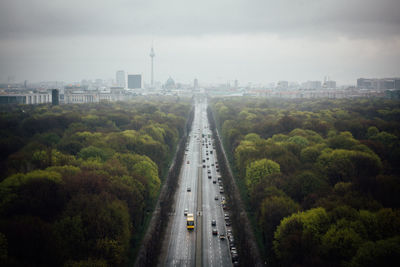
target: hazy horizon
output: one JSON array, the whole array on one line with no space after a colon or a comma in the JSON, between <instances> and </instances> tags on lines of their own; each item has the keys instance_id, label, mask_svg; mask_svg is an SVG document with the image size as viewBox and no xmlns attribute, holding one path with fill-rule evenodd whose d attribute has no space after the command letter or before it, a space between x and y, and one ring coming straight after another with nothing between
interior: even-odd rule
<instances>
[{"instance_id":1,"label":"hazy horizon","mask_svg":"<svg viewBox=\"0 0 400 267\"><path fill-rule=\"evenodd\" d=\"M341 84L354 84L358 77L383 77L400 76L400 19L398 15L400 1L392 0L377 1L373 0L331 1L327 0L271 1L205 1L199 2L179 0L169 1L128 1L124 0L110 1L52 1L48 0L20 1L3 0L0 4L0 81L5 81L9 75L15 76L17 81L40 81L44 80L77 81L84 79L115 78L115 72L121 69L128 73L141 73L146 84L150 79L150 49L153 43L155 51L155 80L163 82L171 75L176 81L188 83L197 77L200 83L222 83L237 79L242 84L276 82L280 80L297 81L322 80L325 75Z\"/></svg>"}]
</instances>

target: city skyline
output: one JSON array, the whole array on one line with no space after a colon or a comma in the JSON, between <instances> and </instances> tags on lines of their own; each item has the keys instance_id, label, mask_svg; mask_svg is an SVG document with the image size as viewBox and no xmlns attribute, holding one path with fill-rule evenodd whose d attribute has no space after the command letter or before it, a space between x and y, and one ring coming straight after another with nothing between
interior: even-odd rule
<instances>
[{"instance_id":1,"label":"city skyline","mask_svg":"<svg viewBox=\"0 0 400 267\"><path fill-rule=\"evenodd\" d=\"M354 84L358 77L370 77L379 78L400 76L400 22L396 11L400 9L400 1L390 0L317 1L305 0L294 3L290 1L257 1L251 5L243 0L233 2L223 1L206 1L196 5L181 0L167 1L147 1L143 3L136 1L97 1L95 7L89 2L68 1L64 3L42 0L24 2L5 0L0 3L0 81L6 81L8 76L15 76L17 80L39 81L48 80L79 81L85 77L92 79L113 77L117 69L132 73L142 73L145 83L151 82L151 64L148 52L152 42L157 49L157 66L154 73L157 81L166 81L170 75L176 80L186 83L192 82L194 77L209 83L222 83L235 80L263 84L282 80L293 81L322 80L324 76L329 75L340 84Z\"/></svg>"}]
</instances>

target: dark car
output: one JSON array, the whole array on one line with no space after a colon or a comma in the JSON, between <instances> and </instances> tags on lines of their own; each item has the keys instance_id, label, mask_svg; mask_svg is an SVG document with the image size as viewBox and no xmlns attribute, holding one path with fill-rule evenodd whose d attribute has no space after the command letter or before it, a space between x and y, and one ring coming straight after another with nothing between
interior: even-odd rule
<instances>
[{"instance_id":1,"label":"dark car","mask_svg":"<svg viewBox=\"0 0 400 267\"><path fill-rule=\"evenodd\" d=\"M212 220L211 223L212 226L216 226L216 220Z\"/></svg>"},{"instance_id":2,"label":"dark car","mask_svg":"<svg viewBox=\"0 0 400 267\"><path fill-rule=\"evenodd\" d=\"M214 235L218 235L218 230L215 228L213 228L212 233Z\"/></svg>"}]
</instances>

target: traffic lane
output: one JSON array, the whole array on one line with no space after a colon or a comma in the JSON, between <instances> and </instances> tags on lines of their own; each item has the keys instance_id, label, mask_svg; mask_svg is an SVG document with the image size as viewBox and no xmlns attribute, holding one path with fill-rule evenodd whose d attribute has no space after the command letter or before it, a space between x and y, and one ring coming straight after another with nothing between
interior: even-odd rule
<instances>
[{"instance_id":1,"label":"traffic lane","mask_svg":"<svg viewBox=\"0 0 400 267\"><path fill-rule=\"evenodd\" d=\"M213 158L206 154L205 156L209 158L208 163L209 164L211 173L207 174L207 184L206 182L205 190L207 194L207 201L209 209L208 215L210 215L207 222L210 230L209 232L210 234L213 228L217 229L219 235L222 231L221 227L221 223L220 217L218 213L218 201L216 204L215 197L216 193L214 184L212 182L213 178L213 168L212 166ZM209 245L211 253L211 259L215 262L210 262L213 263L216 265L221 265L222 263L221 254L222 256L220 241L218 237L211 234L211 237L209 241ZM211 220L216 220L216 226L211 226ZM208 178L208 177L211 174L212 179ZM207 134L208 136L208 131Z\"/></svg>"},{"instance_id":2,"label":"traffic lane","mask_svg":"<svg viewBox=\"0 0 400 267\"><path fill-rule=\"evenodd\" d=\"M171 258L169 262L172 266L185 266L190 265L191 260L191 252L194 243L190 240L195 238L191 238L186 227L186 221L185 217L183 213L185 206L190 206L186 203L190 202L190 197L187 192L185 186L181 186L179 191L179 196L177 202L175 215L174 222L174 227L173 231L174 233L172 237L174 241L171 250ZM190 170L190 168L185 167L183 172L182 179L185 184L188 179L188 173ZM189 208L193 211L193 206Z\"/></svg>"},{"instance_id":3,"label":"traffic lane","mask_svg":"<svg viewBox=\"0 0 400 267\"><path fill-rule=\"evenodd\" d=\"M206 245L205 250L208 250L208 258L205 259L205 262L208 261L208 265L213 266L220 266L222 265L220 241L218 235L212 235L212 229L218 229L218 234L221 230L220 229L221 221L218 215L217 203L215 203L214 197L215 191L212 182L207 178L205 178L206 182L205 184L204 190L207 196L207 200L205 205L207 209L204 220L206 227L206 235L203 237L206 241ZM212 226L211 223L212 220L216 220L216 226Z\"/></svg>"},{"instance_id":4,"label":"traffic lane","mask_svg":"<svg viewBox=\"0 0 400 267\"><path fill-rule=\"evenodd\" d=\"M224 211L222 208L220 203L222 194L219 193L219 187L218 183L215 184L211 182L214 188L209 192L211 193L209 197L215 197L214 193L219 195L219 199L216 204L212 206L212 213L215 211L217 219L217 224L218 232L226 234L227 227L225 225ZM214 250L217 252L220 252L221 264L223 266L231 266L230 254L227 240L226 239L216 243L217 247L218 245L218 250ZM217 175L219 174L216 170L215 161L216 163L216 156L215 152L211 153L213 140L211 138L208 153L209 151L210 169L211 167L212 180L217 179Z\"/></svg>"},{"instance_id":5,"label":"traffic lane","mask_svg":"<svg viewBox=\"0 0 400 267\"><path fill-rule=\"evenodd\" d=\"M203 197L204 202L203 207L203 223L204 227L203 236L203 261L206 266L214 266L218 260L214 252L215 250L213 242L216 237L212 235L212 229L215 228L211 226L211 220L216 216L212 212L212 205L209 200L210 200L209 194L210 186L207 172L204 172L202 177L203 181L203 191L204 199ZM203 157L206 155L204 153Z\"/></svg>"},{"instance_id":6,"label":"traffic lane","mask_svg":"<svg viewBox=\"0 0 400 267\"><path fill-rule=\"evenodd\" d=\"M195 239L194 234L186 229L186 219L183 212L186 206L194 212L195 206L193 194L187 192L187 186L190 185L195 190L197 189L196 185L190 178L197 174L197 169L194 165L196 156L194 152L197 150L193 131L192 130L188 146L189 150L185 159L182 172L178 184L178 196L175 205L175 215L173 219L173 224L171 233L170 246L167 261L168 266L194 266L194 245ZM190 160L192 160L193 164L190 164ZM189 160L189 164L187 164L187 160Z\"/></svg>"},{"instance_id":7,"label":"traffic lane","mask_svg":"<svg viewBox=\"0 0 400 267\"><path fill-rule=\"evenodd\" d=\"M214 168L215 164L212 164L215 162L213 154L210 154L209 151L211 150L208 144L211 140L207 138L207 144L209 147L203 154L203 157L206 159L208 168L207 169L212 173L208 174L208 172L203 178L206 182L203 188L206 196L206 205L207 211L204 215L204 219L206 227L206 233L204 236L204 240L207 240L204 248L206 252L204 261L208 263L207 266L229 266L230 264L229 260L224 262L223 255L227 255L227 247L225 246L225 253L221 252L225 240L220 240L218 236L214 236L212 233L212 229L217 228L219 233L225 233L224 225L223 216L220 210L219 202L214 199L217 193L217 189L216 185L212 182L215 178L215 170ZM216 220L216 226L211 226L211 222L212 218ZM206 136L210 133L207 129L203 132ZM212 178L210 179L207 177L211 174ZM207 161L207 157L209 158Z\"/></svg>"}]
</instances>

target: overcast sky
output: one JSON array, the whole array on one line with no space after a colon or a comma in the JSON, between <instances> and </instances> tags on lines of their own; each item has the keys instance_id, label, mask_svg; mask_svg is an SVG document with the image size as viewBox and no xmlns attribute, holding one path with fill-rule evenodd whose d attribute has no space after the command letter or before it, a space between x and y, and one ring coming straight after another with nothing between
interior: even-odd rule
<instances>
[{"instance_id":1,"label":"overcast sky","mask_svg":"<svg viewBox=\"0 0 400 267\"><path fill-rule=\"evenodd\" d=\"M226 82L238 79L240 84L276 82L280 80L297 81L322 80L326 74L341 84L354 84L357 77L381 77L400 76L400 0L174 0L0 0L0 81L6 81L9 75L15 76L17 81L41 81L45 80L78 81L84 79L115 78L115 72L121 69L131 73L142 73L146 82L150 81L150 49L153 42L155 51L155 80L163 82L170 76L181 82L192 82L196 76L200 82Z\"/></svg>"}]
</instances>

